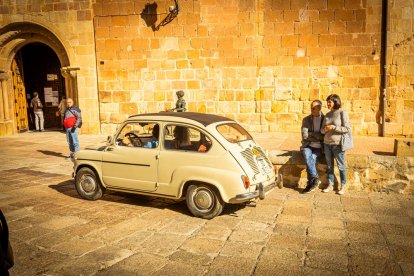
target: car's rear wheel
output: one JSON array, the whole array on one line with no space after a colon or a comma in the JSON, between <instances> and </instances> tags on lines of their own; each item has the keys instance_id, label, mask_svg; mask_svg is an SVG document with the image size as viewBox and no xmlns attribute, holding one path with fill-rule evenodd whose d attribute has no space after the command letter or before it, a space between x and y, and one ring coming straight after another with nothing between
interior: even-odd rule
<instances>
[{"instance_id":1,"label":"car's rear wheel","mask_svg":"<svg viewBox=\"0 0 414 276\"><path fill-rule=\"evenodd\" d=\"M96 200L102 197L103 193L99 180L96 175L94 171L89 168L84 167L79 170L76 175L75 182L75 186L77 191L82 198L90 200Z\"/></svg>"},{"instance_id":2,"label":"car's rear wheel","mask_svg":"<svg viewBox=\"0 0 414 276\"><path fill-rule=\"evenodd\" d=\"M187 187L187 193L186 200L188 208L193 215L200 218L209 219L213 218L217 216L222 212L224 204L218 192L213 188L207 185L201 184L196 185L194 184Z\"/></svg>"}]
</instances>

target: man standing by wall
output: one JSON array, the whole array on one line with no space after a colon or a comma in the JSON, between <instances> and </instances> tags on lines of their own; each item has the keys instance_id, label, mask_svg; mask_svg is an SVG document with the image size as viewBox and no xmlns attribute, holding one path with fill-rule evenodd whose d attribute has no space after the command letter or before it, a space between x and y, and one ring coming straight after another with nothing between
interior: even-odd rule
<instances>
[{"instance_id":1,"label":"man standing by wall","mask_svg":"<svg viewBox=\"0 0 414 276\"><path fill-rule=\"evenodd\" d=\"M37 92L34 92L33 94L33 98L31 101L30 105L34 112L34 116L36 131L40 131L43 132L44 130L44 123L43 106L40 99L39 100L39 96Z\"/></svg>"},{"instance_id":2,"label":"man standing by wall","mask_svg":"<svg viewBox=\"0 0 414 276\"><path fill-rule=\"evenodd\" d=\"M74 152L79 151L78 128L81 128L82 122L81 111L78 107L73 104L73 100L69 97L66 101L67 105L67 108L65 112L64 119L63 123L66 130L66 136L70 151L70 158L73 159L74 157Z\"/></svg>"},{"instance_id":3,"label":"man standing by wall","mask_svg":"<svg viewBox=\"0 0 414 276\"><path fill-rule=\"evenodd\" d=\"M304 193L308 193L314 190L321 182L319 178L316 166L318 158L320 158L322 154L322 146L323 136L320 131L321 129L324 116L321 111L322 103L318 100L314 100L311 104L311 114L304 118L302 122L301 132L302 134L302 142L301 151L306 163L307 179L307 185L302 192Z\"/></svg>"},{"instance_id":4,"label":"man standing by wall","mask_svg":"<svg viewBox=\"0 0 414 276\"><path fill-rule=\"evenodd\" d=\"M61 100L58 106L58 111L60 115L61 120L61 124L60 126L63 132L65 130L63 124L63 122L67 105L66 100L66 96L62 96Z\"/></svg>"}]
</instances>

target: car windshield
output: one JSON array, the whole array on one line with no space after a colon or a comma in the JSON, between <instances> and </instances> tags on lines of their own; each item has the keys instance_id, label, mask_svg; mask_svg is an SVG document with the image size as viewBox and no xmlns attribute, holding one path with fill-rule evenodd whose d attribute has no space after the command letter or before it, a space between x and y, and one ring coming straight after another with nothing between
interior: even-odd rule
<instances>
[{"instance_id":1,"label":"car windshield","mask_svg":"<svg viewBox=\"0 0 414 276\"><path fill-rule=\"evenodd\" d=\"M237 143L242 141L251 140L253 139L247 131L240 125L236 123L227 123L229 124L224 124L217 126L217 129L220 134L228 141L232 143Z\"/></svg>"}]
</instances>

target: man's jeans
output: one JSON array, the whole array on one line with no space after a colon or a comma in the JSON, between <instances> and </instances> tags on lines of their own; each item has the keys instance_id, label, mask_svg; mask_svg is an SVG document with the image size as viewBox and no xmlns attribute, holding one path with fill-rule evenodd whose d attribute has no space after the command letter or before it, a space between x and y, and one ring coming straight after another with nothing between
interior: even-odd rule
<instances>
[{"instance_id":1,"label":"man's jeans","mask_svg":"<svg viewBox=\"0 0 414 276\"><path fill-rule=\"evenodd\" d=\"M341 145L332 145L324 144L324 148L325 156L327 164L327 169L328 181L330 186L333 186L334 180L334 160L336 160L340 175L340 180L341 186L343 189L346 185L346 177L345 156L345 152L341 150Z\"/></svg>"},{"instance_id":2,"label":"man's jeans","mask_svg":"<svg viewBox=\"0 0 414 276\"><path fill-rule=\"evenodd\" d=\"M317 160L321 157L322 153L321 148L305 147L301 149L301 151L306 163L306 167L308 183L310 182L312 178L318 177L318 174L316 166L317 164Z\"/></svg>"},{"instance_id":3,"label":"man's jeans","mask_svg":"<svg viewBox=\"0 0 414 276\"><path fill-rule=\"evenodd\" d=\"M72 128L68 128L67 130L66 128L66 135L67 141L69 145L70 153L70 157L72 158L74 157L74 153L80 149L79 146L78 134L78 130L76 127L75 130L73 133L71 132Z\"/></svg>"},{"instance_id":4,"label":"man's jeans","mask_svg":"<svg viewBox=\"0 0 414 276\"><path fill-rule=\"evenodd\" d=\"M35 124L36 130L44 130L44 116L43 111L36 111L35 113L34 111L35 119L34 117L35 121Z\"/></svg>"}]
</instances>

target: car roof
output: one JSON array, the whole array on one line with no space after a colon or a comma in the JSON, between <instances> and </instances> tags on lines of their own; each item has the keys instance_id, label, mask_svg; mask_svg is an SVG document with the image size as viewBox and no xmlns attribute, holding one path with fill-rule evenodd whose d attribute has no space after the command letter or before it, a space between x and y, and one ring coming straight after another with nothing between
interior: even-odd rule
<instances>
[{"instance_id":1,"label":"car roof","mask_svg":"<svg viewBox=\"0 0 414 276\"><path fill-rule=\"evenodd\" d=\"M162 120L162 117L171 117L188 119L193 120L202 124L205 126L207 126L211 124L219 122L230 121L234 122L235 121L226 117L210 114L194 112L168 112L162 111L164 112L154 113L150 113L133 115L128 118L131 119L138 119L141 117L151 117L154 119L158 118Z\"/></svg>"}]
</instances>

